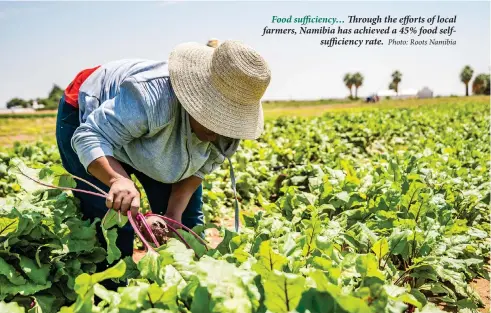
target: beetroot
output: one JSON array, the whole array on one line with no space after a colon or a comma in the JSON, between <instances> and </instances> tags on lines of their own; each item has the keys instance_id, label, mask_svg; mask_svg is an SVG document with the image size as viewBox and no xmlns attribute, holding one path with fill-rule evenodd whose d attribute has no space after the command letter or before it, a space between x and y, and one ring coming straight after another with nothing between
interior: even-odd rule
<instances>
[{"instance_id":1,"label":"beetroot","mask_svg":"<svg viewBox=\"0 0 491 313\"><path fill-rule=\"evenodd\" d=\"M149 241L154 243L157 248L168 241L171 233L181 240L185 244L187 248L192 249L190 245L178 231L181 228L189 232L208 250L207 243L197 234L192 230L181 223L165 216L154 214L149 212L144 215L142 213L138 213L134 218L132 214L127 215L129 221L133 229L144 245L148 253L157 253L149 243ZM81 192L104 198L106 198L108 194L101 189L89 182L76 176L69 174L73 178L82 181L95 188L98 192L93 192L74 188L54 186L55 185L46 184L25 174L18 168L20 174L37 183L46 187L62 190L68 190ZM104 221L107 215L107 213L102 222L104 225Z\"/></svg>"},{"instance_id":2,"label":"beetroot","mask_svg":"<svg viewBox=\"0 0 491 313\"><path fill-rule=\"evenodd\" d=\"M164 244L168 241L169 237L169 230L166 223L162 218L155 216L145 216L145 220L160 245ZM140 230L144 237L146 241L152 242L151 234L149 234L143 223L139 223Z\"/></svg>"}]
</instances>

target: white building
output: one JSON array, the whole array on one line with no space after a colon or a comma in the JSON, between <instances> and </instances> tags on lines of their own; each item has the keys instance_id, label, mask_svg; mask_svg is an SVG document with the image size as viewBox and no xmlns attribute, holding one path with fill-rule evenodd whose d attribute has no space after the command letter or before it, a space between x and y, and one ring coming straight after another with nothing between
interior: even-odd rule
<instances>
[{"instance_id":1,"label":"white building","mask_svg":"<svg viewBox=\"0 0 491 313\"><path fill-rule=\"evenodd\" d=\"M394 90L381 90L376 93L380 98L387 97L398 99L417 98L418 96L418 90L416 89L402 89L404 90L400 90L397 94Z\"/></svg>"},{"instance_id":2,"label":"white building","mask_svg":"<svg viewBox=\"0 0 491 313\"><path fill-rule=\"evenodd\" d=\"M418 90L416 89L404 89L399 92L399 97L397 97L401 99L410 98L416 98L417 96Z\"/></svg>"},{"instance_id":3,"label":"white building","mask_svg":"<svg viewBox=\"0 0 491 313\"><path fill-rule=\"evenodd\" d=\"M32 103L32 108L36 110L37 109L41 109L45 107L45 105L43 104L38 104L37 100L33 100Z\"/></svg>"},{"instance_id":4,"label":"white building","mask_svg":"<svg viewBox=\"0 0 491 313\"><path fill-rule=\"evenodd\" d=\"M396 97L397 95L397 93L393 90L379 90L381 91L377 91L376 95L380 97L380 98L385 97Z\"/></svg>"},{"instance_id":5,"label":"white building","mask_svg":"<svg viewBox=\"0 0 491 313\"><path fill-rule=\"evenodd\" d=\"M427 87L426 86L419 90L418 93L418 98L432 98L433 96L433 91Z\"/></svg>"}]
</instances>

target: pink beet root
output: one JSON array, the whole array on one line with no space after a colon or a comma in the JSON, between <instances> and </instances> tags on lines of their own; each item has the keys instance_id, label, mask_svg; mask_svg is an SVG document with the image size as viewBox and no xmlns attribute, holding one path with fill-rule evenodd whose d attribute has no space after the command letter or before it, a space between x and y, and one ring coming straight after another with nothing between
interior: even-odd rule
<instances>
[{"instance_id":1,"label":"pink beet root","mask_svg":"<svg viewBox=\"0 0 491 313\"><path fill-rule=\"evenodd\" d=\"M160 245L164 244L168 241L169 237L169 230L166 223L163 219L156 216L146 216L145 218L146 222L150 228L154 235ZM141 222L139 225L141 233L144 235L145 240L152 242L152 239L146 228L144 226Z\"/></svg>"}]
</instances>

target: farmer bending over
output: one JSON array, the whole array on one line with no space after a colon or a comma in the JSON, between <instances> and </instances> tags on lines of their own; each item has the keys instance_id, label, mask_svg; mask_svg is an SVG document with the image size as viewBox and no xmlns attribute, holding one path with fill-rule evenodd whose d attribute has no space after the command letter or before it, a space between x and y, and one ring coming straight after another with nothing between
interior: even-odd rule
<instances>
[{"instance_id":1,"label":"farmer bending over","mask_svg":"<svg viewBox=\"0 0 491 313\"><path fill-rule=\"evenodd\" d=\"M138 212L140 205L140 194L130 177L133 173L138 179L146 192L152 211L181 222L190 228L203 223L202 202L202 178L214 170L235 152L241 139L257 139L263 131L263 117L261 99L270 81L270 70L264 59L254 50L238 41L225 41L215 49L198 43L186 43L178 45L171 53L168 62L134 59L116 61L81 71L67 88L60 102L57 119L56 138L63 165L68 172L81 177L97 185L108 193L107 199L80 193L74 195L81 200L81 209L85 219L103 218L109 208L119 211L126 215L129 210L134 214ZM125 227L118 230L117 244L123 257L132 255L134 234L129 222ZM93 190L90 186L78 182L78 189ZM98 223L98 237L104 247L105 242Z\"/></svg>"}]
</instances>

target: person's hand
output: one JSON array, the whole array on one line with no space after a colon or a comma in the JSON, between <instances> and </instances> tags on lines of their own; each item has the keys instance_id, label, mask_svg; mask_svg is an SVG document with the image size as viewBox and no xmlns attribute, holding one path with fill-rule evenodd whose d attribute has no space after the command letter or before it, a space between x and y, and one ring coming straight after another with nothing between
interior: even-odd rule
<instances>
[{"instance_id":1,"label":"person's hand","mask_svg":"<svg viewBox=\"0 0 491 313\"><path fill-rule=\"evenodd\" d=\"M121 211L122 214L126 216L129 209L135 217L138 212L140 205L140 194L136 186L132 180L128 178L124 177L119 177L110 180L110 189L108 195L106 199L106 205L109 209L113 209L117 211Z\"/></svg>"}]
</instances>

